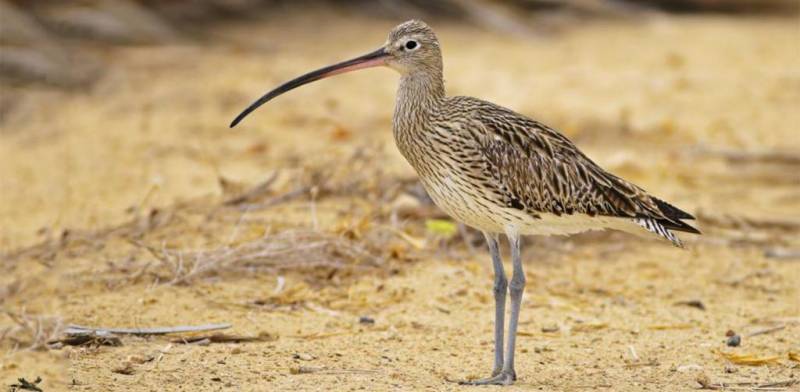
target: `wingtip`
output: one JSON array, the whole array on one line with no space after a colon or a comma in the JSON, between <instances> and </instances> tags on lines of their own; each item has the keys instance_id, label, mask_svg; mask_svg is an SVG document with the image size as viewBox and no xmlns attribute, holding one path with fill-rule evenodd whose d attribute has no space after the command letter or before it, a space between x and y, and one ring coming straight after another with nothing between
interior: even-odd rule
<instances>
[{"instance_id":1,"label":"wingtip","mask_svg":"<svg viewBox=\"0 0 800 392\"><path fill-rule=\"evenodd\" d=\"M651 196L656 205L663 214L667 217L674 220L695 220L696 218L691 214L685 211L680 209L669 203L663 200Z\"/></svg>"},{"instance_id":2,"label":"wingtip","mask_svg":"<svg viewBox=\"0 0 800 392\"><path fill-rule=\"evenodd\" d=\"M660 223L669 229L682 232L701 235L701 231L695 227L681 220L668 220L666 221L661 221Z\"/></svg>"},{"instance_id":3,"label":"wingtip","mask_svg":"<svg viewBox=\"0 0 800 392\"><path fill-rule=\"evenodd\" d=\"M694 234L702 235L702 232L698 229L692 226L688 225L686 226L688 226L692 229L691 230L687 230L686 232Z\"/></svg>"}]
</instances>

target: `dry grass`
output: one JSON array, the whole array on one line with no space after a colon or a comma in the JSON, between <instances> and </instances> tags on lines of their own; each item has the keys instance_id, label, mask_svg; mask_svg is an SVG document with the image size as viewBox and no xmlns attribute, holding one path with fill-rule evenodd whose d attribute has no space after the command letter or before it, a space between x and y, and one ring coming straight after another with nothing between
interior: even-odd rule
<instances>
[{"instance_id":1,"label":"dry grass","mask_svg":"<svg viewBox=\"0 0 800 392\"><path fill-rule=\"evenodd\" d=\"M22 350L45 350L50 348L49 343L59 337L63 328L62 318L58 316L52 316L34 315L27 313L24 309L18 313L7 310L2 311L6 317L12 321L12 325L4 327L0 335L0 344L8 344L5 342L10 342L13 351Z\"/></svg>"},{"instance_id":2,"label":"dry grass","mask_svg":"<svg viewBox=\"0 0 800 392\"><path fill-rule=\"evenodd\" d=\"M174 250L163 247L159 249L143 245L168 271L165 282L169 284L187 284L196 279L216 275L223 271L230 272L243 271L249 273L256 272L274 274L288 270L337 269L353 267L374 268L382 264L379 257L370 253L363 244L338 236L317 231L285 231L267 235L259 239L236 246L227 246L210 250Z\"/></svg>"}]
</instances>

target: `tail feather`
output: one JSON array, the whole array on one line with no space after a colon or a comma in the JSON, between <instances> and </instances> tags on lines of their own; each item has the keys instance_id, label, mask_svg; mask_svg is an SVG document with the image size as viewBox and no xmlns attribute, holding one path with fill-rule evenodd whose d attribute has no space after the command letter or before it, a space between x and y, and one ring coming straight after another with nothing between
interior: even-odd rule
<instances>
[{"instance_id":1,"label":"tail feather","mask_svg":"<svg viewBox=\"0 0 800 392\"><path fill-rule=\"evenodd\" d=\"M663 214L667 217L673 220L693 220L696 218L688 213L664 201L654 197L651 197L652 200Z\"/></svg>"},{"instance_id":2,"label":"tail feather","mask_svg":"<svg viewBox=\"0 0 800 392\"><path fill-rule=\"evenodd\" d=\"M698 229L682 221L678 220L669 220L659 219L658 222L667 229L695 234L702 234Z\"/></svg>"},{"instance_id":3,"label":"tail feather","mask_svg":"<svg viewBox=\"0 0 800 392\"><path fill-rule=\"evenodd\" d=\"M670 240L672 244L680 248L683 248L683 244L677 236L666 228L662 223L657 220L652 218L641 217L639 218L634 218L633 221L637 224L649 231L655 234Z\"/></svg>"}]
</instances>

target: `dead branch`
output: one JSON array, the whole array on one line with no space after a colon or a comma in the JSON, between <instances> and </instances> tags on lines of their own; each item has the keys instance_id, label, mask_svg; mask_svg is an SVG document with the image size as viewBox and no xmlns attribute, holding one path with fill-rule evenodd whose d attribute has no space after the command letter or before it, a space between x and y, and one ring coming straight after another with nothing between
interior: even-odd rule
<instances>
[{"instance_id":1,"label":"dead branch","mask_svg":"<svg viewBox=\"0 0 800 392\"><path fill-rule=\"evenodd\" d=\"M764 256L767 258L789 261L794 260L800 260L800 249L789 249L776 247L768 249L764 252Z\"/></svg>"},{"instance_id":2,"label":"dead branch","mask_svg":"<svg viewBox=\"0 0 800 392\"><path fill-rule=\"evenodd\" d=\"M58 348L63 345L78 346L88 345L91 346L123 346L120 338L111 333L103 331L87 331L79 333L66 333L66 336L61 338L48 341L48 346L52 348Z\"/></svg>"},{"instance_id":3,"label":"dead branch","mask_svg":"<svg viewBox=\"0 0 800 392\"><path fill-rule=\"evenodd\" d=\"M786 328L786 326L784 325L780 325L775 327L758 330L751 333L747 335L747 337L751 337L775 332L780 331Z\"/></svg>"},{"instance_id":4,"label":"dead branch","mask_svg":"<svg viewBox=\"0 0 800 392\"><path fill-rule=\"evenodd\" d=\"M295 375L304 374L310 374L314 373L334 375L335 374L370 374L379 373L379 370L365 369L333 369L322 367L316 367L300 366L290 368L290 373Z\"/></svg>"},{"instance_id":5,"label":"dead branch","mask_svg":"<svg viewBox=\"0 0 800 392\"><path fill-rule=\"evenodd\" d=\"M312 188L311 186L301 186L292 190L259 203L244 203L245 199L240 203L228 204L231 205L235 205L239 210L252 211L256 211L261 210L287 202L310 192Z\"/></svg>"},{"instance_id":6,"label":"dead branch","mask_svg":"<svg viewBox=\"0 0 800 392\"><path fill-rule=\"evenodd\" d=\"M91 327L76 325L68 325L64 332L69 335L86 334L87 332L98 333L121 334L144 335L159 335L177 333L198 332L231 328L231 324L223 323L225 324L211 324L196 326L183 326L165 327L143 328L115 328Z\"/></svg>"},{"instance_id":7,"label":"dead branch","mask_svg":"<svg viewBox=\"0 0 800 392\"><path fill-rule=\"evenodd\" d=\"M179 343L188 344L195 343L206 340L210 343L231 343L254 342L270 341L275 339L275 337L268 334L260 334L257 336L230 335L221 333L216 333L216 334L177 338L170 341L173 343Z\"/></svg>"},{"instance_id":8,"label":"dead branch","mask_svg":"<svg viewBox=\"0 0 800 392\"><path fill-rule=\"evenodd\" d=\"M711 382L707 376L703 375L695 380L701 385L700 389L713 390L731 389L736 390L764 391L769 390L774 391L780 388L787 388L800 383L800 380L787 380L783 381L762 383L754 382Z\"/></svg>"},{"instance_id":9,"label":"dead branch","mask_svg":"<svg viewBox=\"0 0 800 392\"><path fill-rule=\"evenodd\" d=\"M696 152L701 155L716 156L720 157L733 164L751 164L755 163L793 165L800 165L800 152L784 151L750 151L723 149L702 148Z\"/></svg>"},{"instance_id":10,"label":"dead branch","mask_svg":"<svg viewBox=\"0 0 800 392\"><path fill-rule=\"evenodd\" d=\"M255 200L268 193L278 176L279 172L275 171L271 176L261 183L246 191L223 202L223 205L231 206L241 204L245 202Z\"/></svg>"},{"instance_id":11,"label":"dead branch","mask_svg":"<svg viewBox=\"0 0 800 392\"><path fill-rule=\"evenodd\" d=\"M38 385L42 382L42 377L38 377L32 382L28 381L24 378L17 378L18 383L12 384L8 387L10 392L22 391L22 390L38 392L44 392Z\"/></svg>"}]
</instances>

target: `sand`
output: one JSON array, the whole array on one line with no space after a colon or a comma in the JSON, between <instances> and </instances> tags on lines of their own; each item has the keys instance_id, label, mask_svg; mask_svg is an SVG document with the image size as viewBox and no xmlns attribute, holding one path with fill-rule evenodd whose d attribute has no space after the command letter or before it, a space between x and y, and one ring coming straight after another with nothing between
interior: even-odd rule
<instances>
[{"instance_id":1,"label":"sand","mask_svg":"<svg viewBox=\"0 0 800 392\"><path fill-rule=\"evenodd\" d=\"M33 339L4 313L0 383L42 377L42 389L96 391L469 390L450 381L486 376L492 364L492 268L481 244L472 249L460 238L425 227L432 215L392 217L403 200L420 209L399 184L413 184L414 174L393 146L390 129L397 75L388 70L368 70L303 87L261 109L232 131L226 127L232 116L267 89L297 74L375 49L394 22L326 10L303 15L282 12L257 21L216 26L206 42L111 49L102 53L114 66L89 91L56 91L43 87L7 88L20 99L0 129L0 246L4 251L0 288L5 312L73 324L112 327L142 327L231 323L225 334L259 337L258 342L183 344L178 336L122 337L122 346L86 346L28 351ZM800 364L789 355L800 351L800 265L795 254L800 246L800 137L800 53L795 19L656 16L637 22L591 22L548 36L511 38L444 21L433 23L443 44L448 92L476 96L513 108L562 130L599 164L698 216L703 237L684 236L687 250L619 233L594 233L568 238L525 239L526 288L517 351L518 383L507 390L681 391L697 389L698 380L740 388L799 379ZM181 281L174 269L178 253L245 246L288 231L324 234L364 248L369 257L341 256L342 267L329 264L335 252L302 251L302 241L262 264L228 266ZM333 172L331 190L313 188L272 206L251 210L220 205L232 195L279 173L266 200L315 181L308 175ZM728 329L742 335L741 347L725 346ZM725 354L752 355L757 364L747 366ZM321 264L300 269L286 266L305 262ZM349 159L355 151L367 151L355 164ZM680 304L700 300L705 309ZM775 327L780 329L750 337L751 333ZM347 178L360 180L348 192Z\"/></svg>"}]
</instances>

